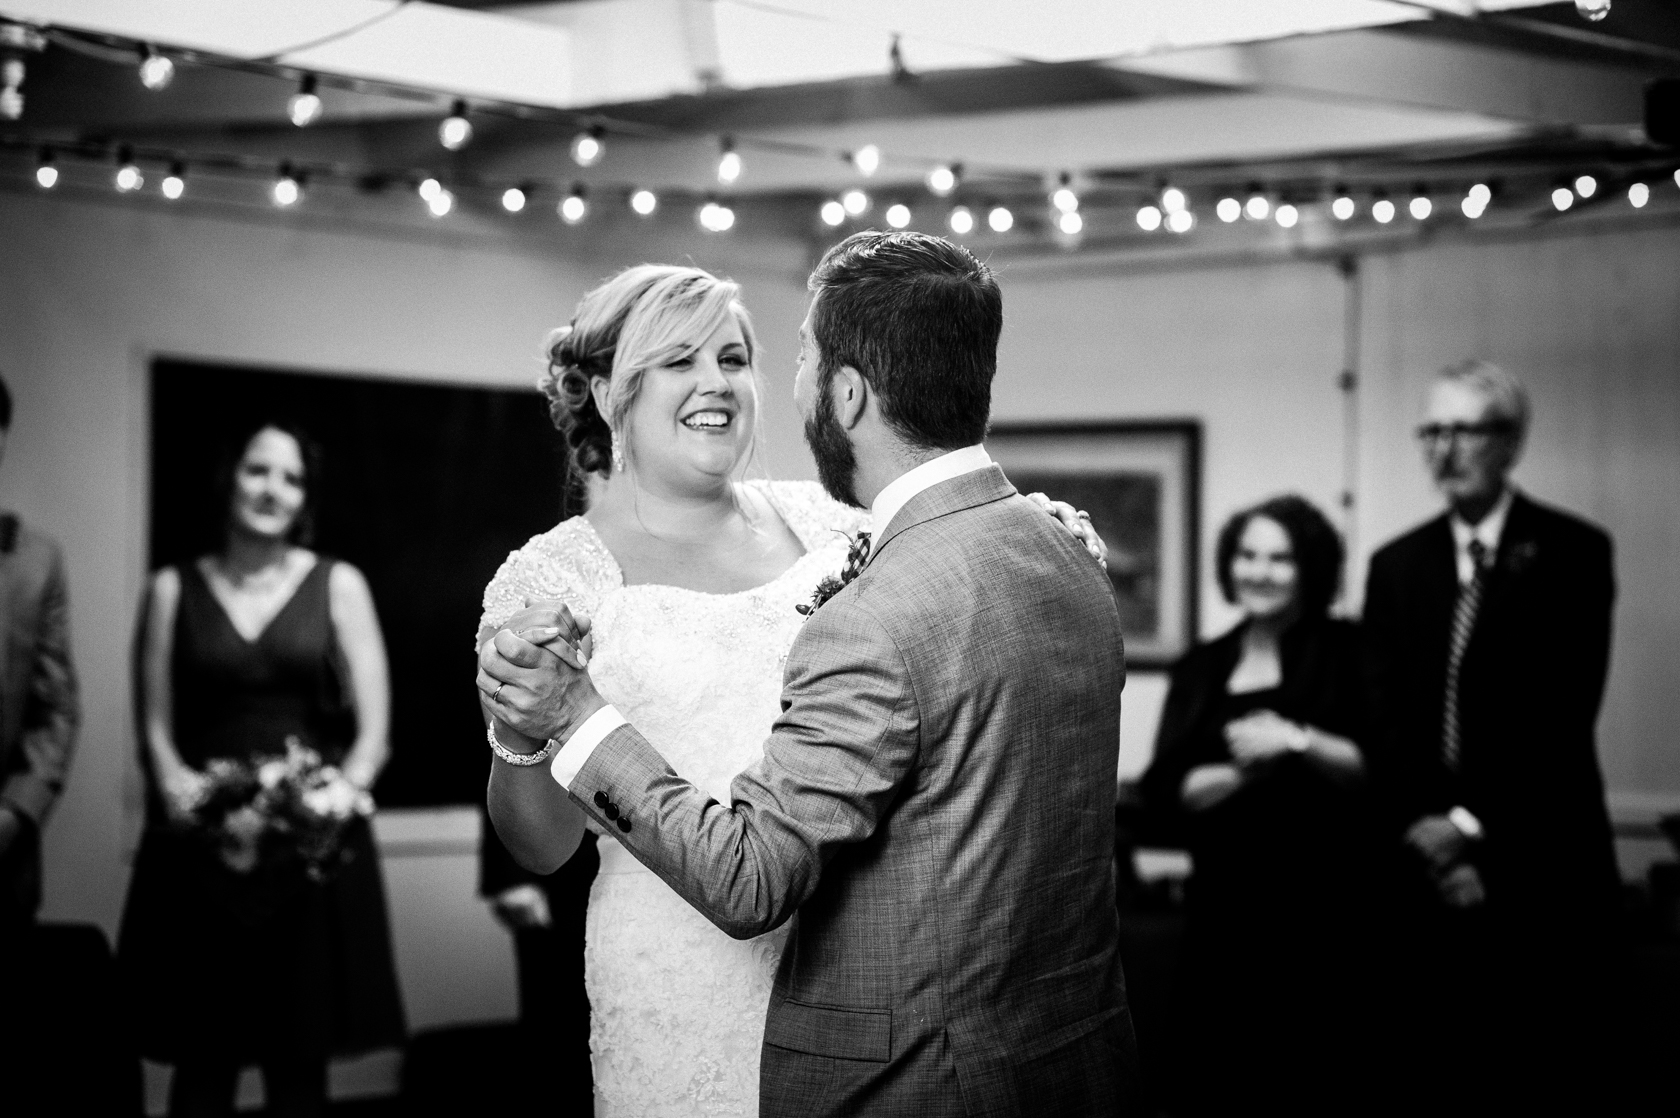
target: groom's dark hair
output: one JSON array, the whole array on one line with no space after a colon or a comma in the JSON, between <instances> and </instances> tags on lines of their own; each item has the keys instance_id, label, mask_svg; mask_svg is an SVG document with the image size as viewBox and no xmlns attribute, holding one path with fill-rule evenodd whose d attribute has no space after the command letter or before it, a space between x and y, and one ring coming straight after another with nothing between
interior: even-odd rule
<instances>
[{"instance_id":1,"label":"groom's dark hair","mask_svg":"<svg viewBox=\"0 0 1680 1118\"><path fill-rule=\"evenodd\" d=\"M827 251L809 279L809 288L816 296L810 318L813 339L820 353L819 384L823 391L841 366L856 368L880 399L882 418L900 437L923 449L951 450L981 442L986 432L1002 317L1001 291L991 271L966 249L939 237L919 233L866 231L853 234Z\"/></svg>"}]
</instances>

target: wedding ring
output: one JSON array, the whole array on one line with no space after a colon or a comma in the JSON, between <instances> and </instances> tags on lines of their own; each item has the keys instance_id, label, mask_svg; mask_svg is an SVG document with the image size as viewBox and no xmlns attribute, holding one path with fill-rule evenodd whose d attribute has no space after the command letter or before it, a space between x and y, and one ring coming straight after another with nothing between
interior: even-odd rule
<instances>
[{"instance_id":1,"label":"wedding ring","mask_svg":"<svg viewBox=\"0 0 1680 1118\"><path fill-rule=\"evenodd\" d=\"M1084 520L1090 520L1090 515L1086 510L1080 509L1076 511L1076 518Z\"/></svg>"},{"instance_id":2,"label":"wedding ring","mask_svg":"<svg viewBox=\"0 0 1680 1118\"><path fill-rule=\"evenodd\" d=\"M497 686L492 693L490 697L493 702L499 703L501 692L506 682L498 682Z\"/></svg>"}]
</instances>

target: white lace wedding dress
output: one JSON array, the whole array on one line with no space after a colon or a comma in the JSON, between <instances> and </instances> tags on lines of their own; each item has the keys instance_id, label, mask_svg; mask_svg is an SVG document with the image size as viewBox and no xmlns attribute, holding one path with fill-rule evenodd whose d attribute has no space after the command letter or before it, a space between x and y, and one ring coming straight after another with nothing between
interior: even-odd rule
<instances>
[{"instance_id":1,"label":"white lace wedding dress","mask_svg":"<svg viewBox=\"0 0 1680 1118\"><path fill-rule=\"evenodd\" d=\"M794 607L809 600L820 577L840 572L849 543L844 534L864 528L867 514L839 504L810 482L747 482L770 500L807 552L775 581L737 594L712 594L661 585L625 585L619 566L585 518L569 519L512 553L485 591L483 626L499 626L530 598L559 598L591 617L596 643L589 671L600 693L629 719L684 777L727 804L732 777L757 760L778 712L784 662L803 618ZM632 1118L757 1114L760 1051L771 984L789 927L746 941L731 940L608 836L601 835L601 870L590 895L585 958L597 1116Z\"/></svg>"}]
</instances>

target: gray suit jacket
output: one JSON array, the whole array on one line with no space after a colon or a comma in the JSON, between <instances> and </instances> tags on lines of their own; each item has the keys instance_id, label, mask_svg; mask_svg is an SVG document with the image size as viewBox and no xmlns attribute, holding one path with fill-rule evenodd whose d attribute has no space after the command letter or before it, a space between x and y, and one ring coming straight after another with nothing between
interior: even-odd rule
<instances>
[{"instance_id":1,"label":"gray suit jacket","mask_svg":"<svg viewBox=\"0 0 1680 1118\"><path fill-rule=\"evenodd\" d=\"M24 833L0 861L0 920L32 916L40 901L39 831L65 782L79 718L76 683L70 660L66 582L58 548L50 539L21 526L14 515L0 515L0 635L5 643L0 648L0 800L28 821Z\"/></svg>"},{"instance_id":2,"label":"gray suit jacket","mask_svg":"<svg viewBox=\"0 0 1680 1118\"><path fill-rule=\"evenodd\" d=\"M787 657L782 708L761 762L735 778L732 805L721 805L679 777L631 726L606 736L570 784L573 797L636 856L724 930L737 938L760 934L798 915L767 1013L760 1106L767 1118L837 1115L1081 1115L1121 1113L1135 1081L1135 1048L1119 961L1113 873L1113 808L1123 656L1116 606L1107 579L1070 535L1017 494L996 466L936 485L913 498L889 524L862 575L813 614Z\"/></svg>"}]
</instances>

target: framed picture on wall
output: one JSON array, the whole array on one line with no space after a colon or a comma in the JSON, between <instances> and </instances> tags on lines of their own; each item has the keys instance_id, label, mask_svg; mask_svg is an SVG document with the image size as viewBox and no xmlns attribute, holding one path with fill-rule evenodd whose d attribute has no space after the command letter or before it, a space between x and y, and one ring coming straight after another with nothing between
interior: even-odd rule
<instances>
[{"instance_id":1,"label":"framed picture on wall","mask_svg":"<svg viewBox=\"0 0 1680 1118\"><path fill-rule=\"evenodd\" d=\"M1042 492L1086 511L1109 547L1109 574L1117 595L1129 667L1157 670L1169 666L1196 638L1201 429L1198 421L1162 421L994 426L985 446L1021 493Z\"/></svg>"}]
</instances>

